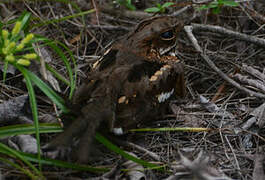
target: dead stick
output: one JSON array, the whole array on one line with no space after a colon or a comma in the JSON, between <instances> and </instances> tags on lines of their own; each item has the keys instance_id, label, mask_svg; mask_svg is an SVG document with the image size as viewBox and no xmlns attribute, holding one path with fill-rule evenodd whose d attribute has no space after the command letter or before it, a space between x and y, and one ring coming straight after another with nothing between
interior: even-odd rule
<instances>
[{"instance_id":1,"label":"dead stick","mask_svg":"<svg viewBox=\"0 0 265 180\"><path fill-rule=\"evenodd\" d=\"M193 28L193 26L185 26L184 28L187 34L195 49L199 52L201 56L212 69L216 72L225 80L229 83L231 84L235 87L245 92L251 96L255 96L261 98L265 98L265 95L263 94L252 91L244 87L243 87L238 83L232 79L230 78L224 73L216 66L215 65L206 54L203 53L203 51L199 45L197 40L193 34L192 32ZM264 48L265 46L265 41L264 43Z\"/></svg>"},{"instance_id":2,"label":"dead stick","mask_svg":"<svg viewBox=\"0 0 265 180\"><path fill-rule=\"evenodd\" d=\"M223 34L228 36L231 37L235 38L239 40L250 42L263 47L265 48L265 39L259 38L252 36L237 32L230 30L227 29L219 26L208 25L198 24L192 24L192 29L196 31L196 30L209 31L211 32Z\"/></svg>"}]
</instances>

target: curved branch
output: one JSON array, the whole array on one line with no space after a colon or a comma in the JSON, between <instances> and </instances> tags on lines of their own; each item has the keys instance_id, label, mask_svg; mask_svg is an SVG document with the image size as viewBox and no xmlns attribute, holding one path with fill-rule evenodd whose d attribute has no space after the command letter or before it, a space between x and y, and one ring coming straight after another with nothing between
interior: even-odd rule
<instances>
[{"instance_id":1,"label":"curved branch","mask_svg":"<svg viewBox=\"0 0 265 180\"><path fill-rule=\"evenodd\" d=\"M203 51L199 45L197 40L193 34L192 32L194 23L192 26L186 26L184 27L185 31L187 34L195 49L199 52L201 56L210 67L216 72L225 80L229 83L231 84L238 89L243 91L250 95L251 96L255 96L261 98L265 98L265 94L258 93L241 86L241 85L229 77L218 68L210 59ZM260 46L261 45L263 44L260 40L256 41L256 37L253 41L249 41L251 42L258 42ZM265 42L264 40L264 48L265 46ZM197 23L195 26L198 27ZM243 37L245 36L241 36L239 37ZM236 32L231 31L234 33ZM257 38L257 39L261 39L259 38ZM204 30L206 30L205 28ZM242 33L241 35L243 35Z\"/></svg>"}]
</instances>

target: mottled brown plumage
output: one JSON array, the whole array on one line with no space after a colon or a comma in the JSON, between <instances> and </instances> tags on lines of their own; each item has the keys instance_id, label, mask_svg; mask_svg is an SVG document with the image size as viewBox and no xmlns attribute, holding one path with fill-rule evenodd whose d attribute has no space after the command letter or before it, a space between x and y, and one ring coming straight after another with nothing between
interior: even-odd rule
<instances>
[{"instance_id":1,"label":"mottled brown plumage","mask_svg":"<svg viewBox=\"0 0 265 180\"><path fill-rule=\"evenodd\" d=\"M160 115L167 104L170 97L174 95L180 96L184 96L185 92L185 87L183 65L170 51L175 49L178 32L182 29L183 25L180 21L174 18L165 16L147 19L138 24L129 34L114 43L111 47L98 62L94 64L94 67L87 79L76 92L72 103L75 110L73 112L77 117L64 131L45 147L47 149L70 145L74 138L81 137L78 146L78 160L84 162L88 159L91 141L96 129L102 124L108 127L109 131L118 134L124 134L127 130L156 117Z\"/></svg>"}]
</instances>

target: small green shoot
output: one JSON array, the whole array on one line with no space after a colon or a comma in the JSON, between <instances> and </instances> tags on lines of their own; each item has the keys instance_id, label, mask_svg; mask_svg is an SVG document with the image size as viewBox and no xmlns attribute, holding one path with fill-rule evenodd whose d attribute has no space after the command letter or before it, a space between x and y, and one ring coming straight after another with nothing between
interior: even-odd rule
<instances>
[{"instance_id":1,"label":"small green shoot","mask_svg":"<svg viewBox=\"0 0 265 180\"><path fill-rule=\"evenodd\" d=\"M0 28L1 35L0 40L0 60L4 62L4 71L3 78L5 82L6 72L8 64L12 64L16 69L20 70L23 75L25 79L29 95L31 108L32 110L32 115L34 120L35 132L37 141L38 149L38 157L40 160L40 142L39 129L38 116L36 99L35 94L32 83L26 71L25 67L30 65L30 61L36 59L38 55L34 51L32 47L32 41L34 38L34 34L30 33L26 33L24 30L29 22L30 17L30 13L25 13L17 20L11 32L6 29ZM38 164L41 170L41 163ZM33 166L29 162L28 166ZM24 32L25 36L20 32Z\"/></svg>"},{"instance_id":2,"label":"small green shoot","mask_svg":"<svg viewBox=\"0 0 265 180\"><path fill-rule=\"evenodd\" d=\"M136 10L136 7L132 4L131 0L116 0L115 2L120 5L123 6L124 6L128 9L132 11Z\"/></svg>"},{"instance_id":3,"label":"small green shoot","mask_svg":"<svg viewBox=\"0 0 265 180\"><path fill-rule=\"evenodd\" d=\"M165 13L166 9L174 4L173 2L167 2L162 5L158 3L157 2L156 7L153 7L145 9L144 11L148 13Z\"/></svg>"},{"instance_id":4,"label":"small green shoot","mask_svg":"<svg viewBox=\"0 0 265 180\"><path fill-rule=\"evenodd\" d=\"M27 48L27 46L34 37L34 34L31 33L27 34L23 39L21 35L19 38L19 34L22 29L22 21L17 21L11 33L6 29L2 29L1 32L2 37L0 40L0 55L2 60L4 60L5 68L3 69L6 69L9 63L10 63L14 65L28 66L30 65L30 61L35 59L37 58L37 54L33 52L31 53L21 53L26 46ZM7 71L4 71L4 75L3 76L5 82L6 72ZM21 42L17 40L22 39Z\"/></svg>"},{"instance_id":5,"label":"small green shoot","mask_svg":"<svg viewBox=\"0 0 265 180\"><path fill-rule=\"evenodd\" d=\"M109 149L112 151L117 153L118 154L119 154L125 158L132 161L142 165L151 169L164 170L165 166L164 165L160 166L156 164L145 161L141 159L135 157L129 154L123 150L121 149L117 146L113 144L107 139L105 137L98 133L97 132L95 138Z\"/></svg>"},{"instance_id":6,"label":"small green shoot","mask_svg":"<svg viewBox=\"0 0 265 180\"><path fill-rule=\"evenodd\" d=\"M10 32L5 26L5 24L1 24L0 33L0 61L2 61L4 65L3 76L3 81L5 81L6 77L7 68L9 64L13 65L15 68L21 72L25 80L28 91L31 109L34 122L34 130L36 135L38 151L37 157L38 157L39 168L41 171L40 140L40 130L38 118L38 114L37 103L33 85L34 84L38 87L64 112L68 111L64 104L64 99L57 95L57 93L53 90L34 74L27 69L27 66L29 66L33 60L39 61L39 57L35 52L33 47L33 43L41 40L33 34L28 32L27 30L30 19L30 13L26 12L21 15L23 16L18 18L12 30ZM59 53L60 57L64 57L64 63L67 64L70 77L71 95L73 91L75 86L74 77L69 63L64 55L62 55L61 50L54 44L57 53ZM41 179L43 174L35 168L31 168L37 176L37 179ZM25 163L30 167L35 167L29 162ZM13 156L20 158L19 154L14 153ZM0 146L0 152L6 146ZM28 172L27 175L32 177L32 173ZM44 43L50 44L45 39ZM8 161L5 162L10 164ZM19 168L18 166L15 168Z\"/></svg>"},{"instance_id":7,"label":"small green shoot","mask_svg":"<svg viewBox=\"0 0 265 180\"><path fill-rule=\"evenodd\" d=\"M237 2L228 0L216 0L218 1L214 1L206 5L203 5L197 9L199 10L212 9L212 12L215 14L219 14L221 10L221 7L226 6L231 7L235 7L239 5Z\"/></svg>"}]
</instances>

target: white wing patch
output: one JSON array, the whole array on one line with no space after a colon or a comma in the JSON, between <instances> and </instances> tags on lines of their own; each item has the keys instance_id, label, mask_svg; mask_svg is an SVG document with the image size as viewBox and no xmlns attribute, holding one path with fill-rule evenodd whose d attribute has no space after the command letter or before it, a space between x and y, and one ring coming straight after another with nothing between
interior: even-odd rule
<instances>
[{"instance_id":1,"label":"white wing patch","mask_svg":"<svg viewBox=\"0 0 265 180\"><path fill-rule=\"evenodd\" d=\"M123 135L124 133L123 129L121 127L119 128L113 128L112 132L116 135Z\"/></svg>"},{"instance_id":2,"label":"white wing patch","mask_svg":"<svg viewBox=\"0 0 265 180\"><path fill-rule=\"evenodd\" d=\"M161 94L157 95L157 98L159 103L163 103L165 101L169 98L171 98L169 97L173 94L174 90L173 88L171 91L167 92L162 92Z\"/></svg>"}]
</instances>

